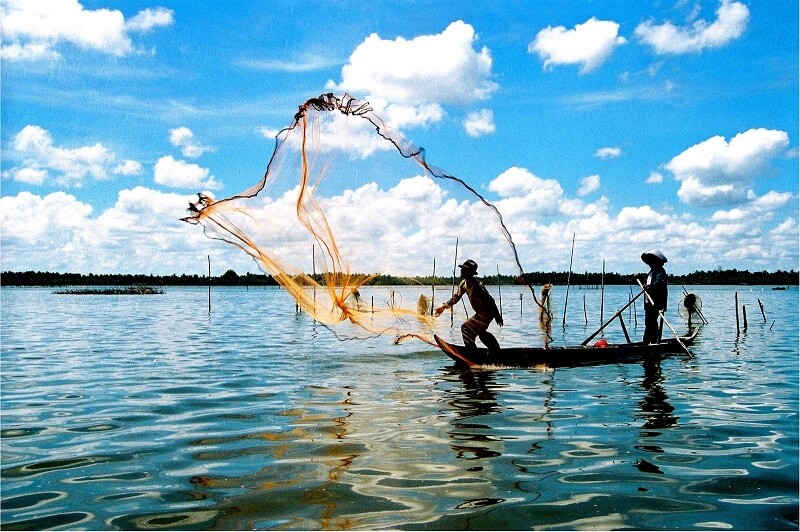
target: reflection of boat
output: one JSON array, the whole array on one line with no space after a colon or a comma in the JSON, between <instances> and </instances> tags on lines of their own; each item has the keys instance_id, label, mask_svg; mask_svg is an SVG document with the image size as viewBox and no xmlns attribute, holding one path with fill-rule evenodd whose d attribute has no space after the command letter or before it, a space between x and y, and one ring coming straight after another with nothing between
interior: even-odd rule
<instances>
[{"instance_id":1,"label":"reflection of boat","mask_svg":"<svg viewBox=\"0 0 800 532\"><path fill-rule=\"evenodd\" d=\"M684 350L677 338L666 339L654 344L646 344L639 342L616 344L598 343L593 346L535 347L504 348L490 354L486 348L470 348L460 345L450 344L434 334L435 341L443 351L459 365L469 367L492 366L523 367L543 366L552 367L567 367L638 361L649 355L681 354ZM680 338L683 345L691 345L699 329L694 329L691 334Z\"/></svg>"}]
</instances>

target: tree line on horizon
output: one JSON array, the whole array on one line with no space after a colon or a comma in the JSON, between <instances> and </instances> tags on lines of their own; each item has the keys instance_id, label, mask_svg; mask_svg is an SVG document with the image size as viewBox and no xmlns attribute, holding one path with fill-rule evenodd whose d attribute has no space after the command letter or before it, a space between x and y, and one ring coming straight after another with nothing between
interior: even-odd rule
<instances>
[{"instance_id":1,"label":"tree line on horizon","mask_svg":"<svg viewBox=\"0 0 800 532\"><path fill-rule=\"evenodd\" d=\"M155 275L135 274L85 274L29 271L23 272L1 272L0 277L0 286L114 286L137 285L168 286L278 286L277 282L271 275L247 273L241 276L232 269L219 276L211 276L192 274ZM583 272L531 272L523 275L491 275L480 277L485 284L517 285L528 284L539 286L548 283L563 286L569 284L573 286L628 285L634 283L634 274ZM753 272L733 269L719 270L699 271L682 275L669 275L669 283L691 285L756 285L797 286L799 282L798 271ZM453 282L452 276L427 276L405 277L376 274L365 284L383 286L426 285L450 286ZM323 282L323 274L317 274L313 277L319 282Z\"/></svg>"}]
</instances>

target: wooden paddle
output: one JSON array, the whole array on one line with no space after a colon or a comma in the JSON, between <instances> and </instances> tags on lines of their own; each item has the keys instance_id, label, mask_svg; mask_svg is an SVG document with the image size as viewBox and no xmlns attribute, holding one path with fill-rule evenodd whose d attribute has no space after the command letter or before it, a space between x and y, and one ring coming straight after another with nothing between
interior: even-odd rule
<instances>
[{"instance_id":1,"label":"wooden paddle","mask_svg":"<svg viewBox=\"0 0 800 532\"><path fill-rule=\"evenodd\" d=\"M681 340L679 336L671 325L666 319L662 310L658 310L659 315L665 324L669 327L678 343L683 349L687 354L691 355L688 349L685 345ZM644 287L639 279L637 278L637 282L644 292L646 297L655 308L655 304L649 293L647 293Z\"/></svg>"}]
</instances>

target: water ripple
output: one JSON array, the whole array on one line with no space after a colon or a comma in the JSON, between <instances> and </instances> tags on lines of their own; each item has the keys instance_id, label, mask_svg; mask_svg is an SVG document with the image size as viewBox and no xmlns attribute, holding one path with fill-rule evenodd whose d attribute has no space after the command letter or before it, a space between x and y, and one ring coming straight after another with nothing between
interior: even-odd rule
<instances>
[{"instance_id":1,"label":"water ripple","mask_svg":"<svg viewBox=\"0 0 800 532\"><path fill-rule=\"evenodd\" d=\"M705 314L714 321L700 333L693 358L675 357L641 363L547 370L459 371L439 352L422 345L393 346L383 338L342 343L295 308L280 290L219 289L212 316L196 311L207 303L205 290L172 289L156 300L58 297L46 290L4 290L0 334L3 426L1 430L2 529L343 529L348 528L523 529L531 528L738 529L797 529L798 453L797 320L781 320L772 327L754 323L739 337L729 319L732 290L701 286ZM530 344L530 317L509 315L500 336L504 345ZM796 294L758 292L770 314L798 316ZM552 332L556 343L578 343L594 330L581 324ZM626 289L608 289L606 307L627 296ZM460 334L447 323L440 332L453 340Z\"/></svg>"}]
</instances>

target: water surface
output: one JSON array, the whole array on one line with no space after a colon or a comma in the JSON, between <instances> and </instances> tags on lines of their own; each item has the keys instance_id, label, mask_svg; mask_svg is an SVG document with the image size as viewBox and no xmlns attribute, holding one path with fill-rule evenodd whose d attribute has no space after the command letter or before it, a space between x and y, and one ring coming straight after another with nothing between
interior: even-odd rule
<instances>
[{"instance_id":1,"label":"water surface","mask_svg":"<svg viewBox=\"0 0 800 532\"><path fill-rule=\"evenodd\" d=\"M6 529L338 529L349 528L440 529L619 528L652 529L798 529L798 290L774 291L767 287L686 287L700 295L709 324L702 329L690 356L676 356L644 362L540 371L520 369L461 372L442 353L419 341L393 346L390 338L343 341L302 313L276 288L214 288L210 316L205 288L166 288L162 296L56 295L51 288L4 288L1 293L2 527ZM564 293L554 292L554 345L579 343L600 326L600 291L571 289L566 328L562 327ZM520 313L519 287L503 288L505 326L497 335L503 345L543 345L529 295L524 296ZM630 287L610 287L605 291L604 318L628 301ZM668 320L683 334L687 325L676 311L681 289L672 287ZM458 315L453 329L446 314L436 324L444 338L458 341ZM734 291L747 309L748 327L736 329ZM641 337L644 318L624 313L631 336ZM379 303L389 299L388 288L370 288L361 295ZM612 324L605 333L607 341L622 341L622 329ZM398 295L413 305L421 290L403 288Z\"/></svg>"}]
</instances>

